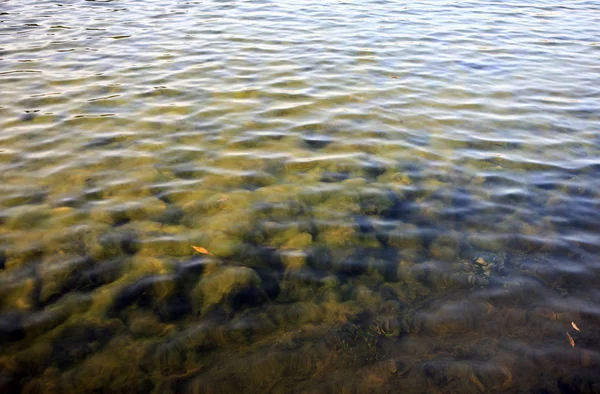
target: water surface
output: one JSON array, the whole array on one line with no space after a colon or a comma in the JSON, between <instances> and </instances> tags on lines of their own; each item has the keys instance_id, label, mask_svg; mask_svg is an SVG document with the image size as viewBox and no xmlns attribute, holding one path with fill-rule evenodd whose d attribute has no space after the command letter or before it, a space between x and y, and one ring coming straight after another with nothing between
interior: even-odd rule
<instances>
[{"instance_id":1,"label":"water surface","mask_svg":"<svg viewBox=\"0 0 600 394\"><path fill-rule=\"evenodd\" d=\"M0 1L0 388L6 393L367 393L600 392L600 78L600 8L595 1L330 1L313 4L303 1L38 1Z\"/></svg>"}]
</instances>

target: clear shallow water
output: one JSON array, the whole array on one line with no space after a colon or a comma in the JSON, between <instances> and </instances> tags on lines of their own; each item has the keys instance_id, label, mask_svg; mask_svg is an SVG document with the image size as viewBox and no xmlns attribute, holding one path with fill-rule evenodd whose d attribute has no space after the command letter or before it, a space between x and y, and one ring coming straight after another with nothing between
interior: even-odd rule
<instances>
[{"instance_id":1,"label":"clear shallow water","mask_svg":"<svg viewBox=\"0 0 600 394\"><path fill-rule=\"evenodd\" d=\"M554 2L307 2L2 1L0 5L0 383L3 392L50 393L141 393L320 392L343 393L428 392L600 392L600 292L599 233L600 7L592 1Z\"/></svg>"}]
</instances>

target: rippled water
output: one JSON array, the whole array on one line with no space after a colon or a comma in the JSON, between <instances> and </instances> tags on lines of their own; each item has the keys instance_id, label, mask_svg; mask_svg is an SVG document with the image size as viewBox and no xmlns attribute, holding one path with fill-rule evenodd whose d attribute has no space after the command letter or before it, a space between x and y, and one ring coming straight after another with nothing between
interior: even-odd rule
<instances>
[{"instance_id":1,"label":"rippled water","mask_svg":"<svg viewBox=\"0 0 600 394\"><path fill-rule=\"evenodd\" d=\"M0 390L6 393L339 393L434 392L443 393L526 392L545 393L600 392L600 6L595 1L410 1L213 1L7 1L0 2Z\"/></svg>"}]
</instances>

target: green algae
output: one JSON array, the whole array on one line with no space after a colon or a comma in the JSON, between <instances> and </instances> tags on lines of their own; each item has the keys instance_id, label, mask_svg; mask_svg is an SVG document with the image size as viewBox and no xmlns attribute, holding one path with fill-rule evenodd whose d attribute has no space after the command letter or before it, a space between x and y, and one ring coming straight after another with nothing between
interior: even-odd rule
<instances>
[{"instance_id":1,"label":"green algae","mask_svg":"<svg viewBox=\"0 0 600 394\"><path fill-rule=\"evenodd\" d=\"M203 60L192 65L184 55L176 63L178 49L156 59L170 74L150 73L142 88L131 91L141 67L118 69L83 78L71 66L60 69L72 77L61 82L35 78L37 84L74 90L47 96L25 96L16 105L44 109L24 114L8 105L0 109L7 118L0 157L3 184L0 219L0 388L6 392L47 393L139 392L144 393L317 392L335 393L557 391L598 391L593 371L600 363L595 350L594 296L578 305L582 312L566 314L564 304L598 281L585 259L597 251L592 238L582 243L579 234L593 231L595 199L593 157L597 150L587 136L564 126L555 127L570 138L561 149L581 155L567 164L558 160L557 136L548 121L531 119L526 105L493 107L488 115L479 100L487 94L502 100L534 100L537 94L524 87L522 95L486 91L478 69L456 71L456 62L444 63L444 72L421 79L425 87L412 86L420 71L381 76L382 89L364 79L374 74L367 68L393 56L376 48L346 51L336 43L334 52L349 52L343 67L362 67L344 83L333 82L329 73L341 67L335 56L297 57L295 49L284 62L273 57L278 45L289 45L289 37L274 37L238 56L224 56L221 46L192 48L190 54ZM502 271L475 266L484 252L502 256ZM576 319L585 331L574 333L577 347L570 350L563 334ZM149 56L162 48L158 39L140 48ZM463 89L444 88L444 78L457 78ZM250 38L231 33L230 42L250 43ZM66 109L70 93L83 104ZM178 81L193 78L195 88L189 91ZM472 75L479 79L476 94L469 90ZM64 62L78 62L76 53L64 55ZM421 96L438 88L432 103ZM501 142L497 128L513 136ZM532 132L540 136L540 144L527 140ZM270 67L284 67L279 73L264 74ZM580 113L570 121L596 118ZM221 91L214 81L233 85ZM118 75L129 83L109 83ZM552 260L569 261L568 269Z\"/></svg>"}]
</instances>

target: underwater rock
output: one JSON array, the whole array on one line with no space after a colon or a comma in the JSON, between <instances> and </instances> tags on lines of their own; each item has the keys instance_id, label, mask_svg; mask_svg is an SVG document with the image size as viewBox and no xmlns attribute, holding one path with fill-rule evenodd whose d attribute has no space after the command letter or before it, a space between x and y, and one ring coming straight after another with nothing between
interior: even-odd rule
<instances>
[{"instance_id":1,"label":"underwater rock","mask_svg":"<svg viewBox=\"0 0 600 394\"><path fill-rule=\"evenodd\" d=\"M313 241L312 235L307 233L302 233L296 235L292 238L287 241L282 247L285 249L305 249L311 246Z\"/></svg>"},{"instance_id":2,"label":"underwater rock","mask_svg":"<svg viewBox=\"0 0 600 394\"><path fill-rule=\"evenodd\" d=\"M114 316L118 315L120 311L133 305L143 308L149 308L157 314L162 321L170 321L175 320L191 312L192 306L188 297L184 294L180 284L180 278L176 275L164 275L160 276L151 276L145 277L132 284L127 285L116 294L113 302L108 310L108 316Z\"/></svg>"},{"instance_id":3,"label":"underwater rock","mask_svg":"<svg viewBox=\"0 0 600 394\"><path fill-rule=\"evenodd\" d=\"M118 226L132 221L155 220L163 215L167 208L166 202L154 197L146 197L144 198L136 198L133 202L130 198L111 199L108 201L100 203L96 203L90 211L90 218L97 222Z\"/></svg>"},{"instance_id":4,"label":"underwater rock","mask_svg":"<svg viewBox=\"0 0 600 394\"><path fill-rule=\"evenodd\" d=\"M390 197L390 195L387 190L382 190L374 188L363 188L358 193L358 199L361 211L364 215L371 216L387 216L394 204Z\"/></svg>"},{"instance_id":5,"label":"underwater rock","mask_svg":"<svg viewBox=\"0 0 600 394\"><path fill-rule=\"evenodd\" d=\"M457 259L460 252L460 246L462 235L458 232L451 231L446 233L440 234L431 244L429 249L432 257L439 260L451 262Z\"/></svg>"},{"instance_id":6,"label":"underwater rock","mask_svg":"<svg viewBox=\"0 0 600 394\"><path fill-rule=\"evenodd\" d=\"M380 335L391 337L396 337L409 332L414 331L412 320L409 315L397 315L394 314L390 315L377 315L369 322L369 329Z\"/></svg>"},{"instance_id":7,"label":"underwater rock","mask_svg":"<svg viewBox=\"0 0 600 394\"><path fill-rule=\"evenodd\" d=\"M287 269L297 270L303 268L306 264L308 255L305 249L309 248L312 244L312 236L307 233L301 233L296 235L295 235L284 244L283 244L279 255L280 255L281 260Z\"/></svg>"},{"instance_id":8,"label":"underwater rock","mask_svg":"<svg viewBox=\"0 0 600 394\"><path fill-rule=\"evenodd\" d=\"M132 394L138 394L149 393L152 388L152 382L144 375L142 370L139 366L139 353L128 347L126 341L116 338L112 341L117 343L107 345L106 351L91 354L83 361L61 375L60 380L61 392L68 392L86 394L105 392L113 393L120 392L126 392Z\"/></svg>"},{"instance_id":9,"label":"underwater rock","mask_svg":"<svg viewBox=\"0 0 600 394\"><path fill-rule=\"evenodd\" d=\"M495 253L501 253L507 251L507 240L505 236L500 235L496 234L474 233L467 236L465 241L472 246L477 249Z\"/></svg>"},{"instance_id":10,"label":"underwater rock","mask_svg":"<svg viewBox=\"0 0 600 394\"><path fill-rule=\"evenodd\" d=\"M420 326L427 332L437 335L451 335L465 333L473 329L478 323L477 319L485 316L487 308L484 306L464 301L466 302L446 302L441 305L433 312L419 312L416 316Z\"/></svg>"},{"instance_id":11,"label":"underwater rock","mask_svg":"<svg viewBox=\"0 0 600 394\"><path fill-rule=\"evenodd\" d=\"M76 365L89 355L101 349L116 333L122 329L122 325L114 321L103 321L93 318L80 318L73 320L69 320L69 324L64 324L55 329L52 335L52 358L57 366L62 369Z\"/></svg>"},{"instance_id":12,"label":"underwater rock","mask_svg":"<svg viewBox=\"0 0 600 394\"><path fill-rule=\"evenodd\" d=\"M282 250L280 254L281 261L282 261L287 271L292 270L298 270L302 269L306 267L307 257L308 257L306 252L299 250Z\"/></svg>"},{"instance_id":13,"label":"underwater rock","mask_svg":"<svg viewBox=\"0 0 600 394\"><path fill-rule=\"evenodd\" d=\"M230 258L235 256L239 253L242 253L242 250L246 247L241 237L236 237L222 233L218 233L211 236L207 244L208 248L213 255L217 257L224 258Z\"/></svg>"},{"instance_id":14,"label":"underwater rock","mask_svg":"<svg viewBox=\"0 0 600 394\"><path fill-rule=\"evenodd\" d=\"M139 249L138 237L136 231L126 230L116 230L111 226L107 224L96 224L92 225L86 225L76 230L75 238L80 239L85 248L86 253L96 261L102 261L113 258L135 254Z\"/></svg>"},{"instance_id":15,"label":"underwater rock","mask_svg":"<svg viewBox=\"0 0 600 394\"><path fill-rule=\"evenodd\" d=\"M51 217L51 210L49 206L45 205L27 205L23 206L15 207L5 212L7 218L5 224L7 228L14 230L30 230L36 228L43 227L45 222Z\"/></svg>"},{"instance_id":16,"label":"underwater rock","mask_svg":"<svg viewBox=\"0 0 600 394\"><path fill-rule=\"evenodd\" d=\"M28 338L34 338L50 330L67 320L71 314L78 310L74 308L70 308L66 305L60 305L27 315L24 319L24 329Z\"/></svg>"},{"instance_id":17,"label":"underwater rock","mask_svg":"<svg viewBox=\"0 0 600 394\"><path fill-rule=\"evenodd\" d=\"M28 380L23 384L21 392L23 394L58 394L62 392L62 388L59 383L60 371L57 367L50 367L45 369L41 375Z\"/></svg>"},{"instance_id":18,"label":"underwater rock","mask_svg":"<svg viewBox=\"0 0 600 394\"><path fill-rule=\"evenodd\" d=\"M216 305L223 304L231 308L239 304L258 302L263 294L260 288L262 281L259 275L253 269L245 267L225 267L202 277L192 292L192 301L195 310L204 313L212 307Z\"/></svg>"},{"instance_id":19,"label":"underwater rock","mask_svg":"<svg viewBox=\"0 0 600 394\"><path fill-rule=\"evenodd\" d=\"M80 258L75 258L57 262L45 262L40 267L41 286L39 293L39 300L44 304L53 302L61 296L71 290L70 286L76 281L77 273L92 267L94 263L90 259Z\"/></svg>"},{"instance_id":20,"label":"underwater rock","mask_svg":"<svg viewBox=\"0 0 600 394\"><path fill-rule=\"evenodd\" d=\"M364 285L358 285L353 289L352 293L352 298L367 308L372 308L379 304L382 301L379 293L374 291L366 286Z\"/></svg>"},{"instance_id":21,"label":"underwater rock","mask_svg":"<svg viewBox=\"0 0 600 394\"><path fill-rule=\"evenodd\" d=\"M135 336L156 337L163 333L164 327L162 326L158 316L151 312L146 310L132 310L127 317L129 331Z\"/></svg>"},{"instance_id":22,"label":"underwater rock","mask_svg":"<svg viewBox=\"0 0 600 394\"><path fill-rule=\"evenodd\" d=\"M159 258L164 257L176 257L189 256L195 253L192 247L195 243L189 232L186 228L179 226L171 226L157 231L140 232L139 238L138 242L140 254Z\"/></svg>"},{"instance_id":23,"label":"underwater rock","mask_svg":"<svg viewBox=\"0 0 600 394\"><path fill-rule=\"evenodd\" d=\"M541 225L536 225L527 223L523 223L516 231L512 240L511 245L518 250L528 253L534 252L544 247L546 243L545 240L545 236L547 232Z\"/></svg>"},{"instance_id":24,"label":"underwater rock","mask_svg":"<svg viewBox=\"0 0 600 394\"><path fill-rule=\"evenodd\" d=\"M464 255L463 265L465 272L473 274L484 278L493 275L505 275L505 269L506 253L493 253L477 251L472 249L462 255Z\"/></svg>"},{"instance_id":25,"label":"underwater rock","mask_svg":"<svg viewBox=\"0 0 600 394\"><path fill-rule=\"evenodd\" d=\"M483 363L478 363L473 365L475 376L484 388L486 391L503 390L509 388L513 380L513 374L506 362L500 363L485 362Z\"/></svg>"},{"instance_id":26,"label":"underwater rock","mask_svg":"<svg viewBox=\"0 0 600 394\"><path fill-rule=\"evenodd\" d=\"M318 231L318 235L317 240L325 246L329 248L346 248L360 245L360 233L357 225L355 225L344 223L318 223L317 227Z\"/></svg>"},{"instance_id":27,"label":"underwater rock","mask_svg":"<svg viewBox=\"0 0 600 394\"><path fill-rule=\"evenodd\" d=\"M269 312L278 325L285 325L296 326L319 321L325 317L324 309L313 302L308 301L306 302L295 302L287 305L283 304L277 304L271 305L268 309Z\"/></svg>"},{"instance_id":28,"label":"underwater rock","mask_svg":"<svg viewBox=\"0 0 600 394\"><path fill-rule=\"evenodd\" d=\"M321 176L320 182L329 183L334 183L341 182L345 180L350 176L348 172L340 172L324 171Z\"/></svg>"},{"instance_id":29,"label":"underwater rock","mask_svg":"<svg viewBox=\"0 0 600 394\"><path fill-rule=\"evenodd\" d=\"M54 225L52 231L45 231L39 234L38 238L41 242L43 248L45 261L49 260L53 261L61 259L66 259L76 257L80 257L86 254L85 244L84 243L81 234L78 230L79 220L77 225L63 225L66 227L62 227L58 224Z\"/></svg>"},{"instance_id":30,"label":"underwater rock","mask_svg":"<svg viewBox=\"0 0 600 394\"><path fill-rule=\"evenodd\" d=\"M404 251L407 250L422 251L422 243L420 231L416 225L405 223L401 223L386 233L387 237L387 242L388 246L398 248Z\"/></svg>"},{"instance_id":31,"label":"underwater rock","mask_svg":"<svg viewBox=\"0 0 600 394\"><path fill-rule=\"evenodd\" d=\"M151 275L166 275L172 273L176 268L176 264L169 259L163 259L141 254L137 254L126 261L127 263L126 269L124 273L127 275L127 279L130 280Z\"/></svg>"},{"instance_id":32,"label":"underwater rock","mask_svg":"<svg viewBox=\"0 0 600 394\"><path fill-rule=\"evenodd\" d=\"M261 311L251 310L249 314L243 312L223 328L223 334L228 344L237 343L250 344L263 336L274 332L279 326L274 318L266 313Z\"/></svg>"},{"instance_id":33,"label":"underwater rock","mask_svg":"<svg viewBox=\"0 0 600 394\"><path fill-rule=\"evenodd\" d=\"M29 310L35 305L36 301L37 281L33 278L26 278L27 271L15 274L8 275L0 279L0 312L7 311L24 311Z\"/></svg>"},{"instance_id":34,"label":"underwater rock","mask_svg":"<svg viewBox=\"0 0 600 394\"><path fill-rule=\"evenodd\" d=\"M442 390L449 392L458 392L468 394L477 394L485 391L485 387L475 376L473 370L469 364L465 362L455 361L450 361L435 360L428 361L420 365L419 372L421 372L429 387L427 391Z\"/></svg>"}]
</instances>

